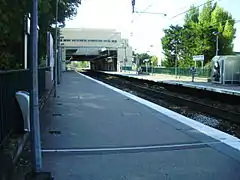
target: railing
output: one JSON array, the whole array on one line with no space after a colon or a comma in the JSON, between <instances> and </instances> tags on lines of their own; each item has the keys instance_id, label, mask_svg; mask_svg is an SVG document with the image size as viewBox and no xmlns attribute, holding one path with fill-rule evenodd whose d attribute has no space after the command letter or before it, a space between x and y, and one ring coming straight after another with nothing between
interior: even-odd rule
<instances>
[{"instance_id":1,"label":"railing","mask_svg":"<svg viewBox=\"0 0 240 180\"><path fill-rule=\"evenodd\" d=\"M15 93L18 91L28 91L29 93L31 83L30 80L30 71L28 70L13 70L11 71L4 71L0 72L0 145L1 145L3 141L10 133L15 132L17 133L22 131L23 129L23 123L20 109L18 105L15 97ZM39 85L39 95L42 96L45 90L45 71L50 69L45 67L46 68L39 68L39 75L38 79Z\"/></svg>"},{"instance_id":2,"label":"railing","mask_svg":"<svg viewBox=\"0 0 240 180\"><path fill-rule=\"evenodd\" d=\"M132 67L130 66L124 66L123 65L122 70L129 71L133 70L132 69Z\"/></svg>"},{"instance_id":3,"label":"railing","mask_svg":"<svg viewBox=\"0 0 240 180\"><path fill-rule=\"evenodd\" d=\"M144 66L142 66L142 72L146 72L150 73L161 74L176 75L177 73L177 76L191 76L190 68L177 68L175 71L175 67L161 68L163 67L148 67L148 71L146 71L146 67ZM197 68L196 72L196 76L199 77L203 77L207 78L211 77L211 69L203 68ZM130 71L133 69L130 67L124 67L121 69Z\"/></svg>"}]
</instances>

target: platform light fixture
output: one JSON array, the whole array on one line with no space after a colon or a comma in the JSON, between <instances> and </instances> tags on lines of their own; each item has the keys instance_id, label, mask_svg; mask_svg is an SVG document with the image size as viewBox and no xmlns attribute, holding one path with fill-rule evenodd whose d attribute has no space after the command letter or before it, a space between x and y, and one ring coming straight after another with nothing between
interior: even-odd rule
<instances>
[{"instance_id":1,"label":"platform light fixture","mask_svg":"<svg viewBox=\"0 0 240 180\"><path fill-rule=\"evenodd\" d=\"M213 32L213 35L217 36L216 37L216 56L218 56L219 48L219 36L220 32Z\"/></svg>"},{"instance_id":2,"label":"platform light fixture","mask_svg":"<svg viewBox=\"0 0 240 180\"><path fill-rule=\"evenodd\" d=\"M136 12L135 11L135 0L132 0L132 13Z\"/></svg>"}]
</instances>

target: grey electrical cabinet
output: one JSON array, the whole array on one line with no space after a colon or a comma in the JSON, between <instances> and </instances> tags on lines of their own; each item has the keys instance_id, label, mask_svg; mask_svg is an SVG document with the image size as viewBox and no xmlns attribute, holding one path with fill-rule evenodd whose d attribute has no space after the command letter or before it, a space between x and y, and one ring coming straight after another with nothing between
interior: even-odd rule
<instances>
[{"instance_id":1,"label":"grey electrical cabinet","mask_svg":"<svg viewBox=\"0 0 240 180\"><path fill-rule=\"evenodd\" d=\"M226 84L240 84L240 56L232 56L229 55L225 56L215 56L212 60L212 69L211 80L213 83Z\"/></svg>"}]
</instances>

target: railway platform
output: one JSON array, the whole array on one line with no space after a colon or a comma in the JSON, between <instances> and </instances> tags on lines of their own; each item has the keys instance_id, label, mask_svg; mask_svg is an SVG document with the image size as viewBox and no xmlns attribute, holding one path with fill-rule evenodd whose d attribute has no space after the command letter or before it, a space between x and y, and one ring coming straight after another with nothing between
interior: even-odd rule
<instances>
[{"instance_id":1,"label":"railway platform","mask_svg":"<svg viewBox=\"0 0 240 180\"><path fill-rule=\"evenodd\" d=\"M170 75L159 74L149 75L136 75L136 72L131 71L133 72L128 71L130 72L105 72L105 73L122 75L140 79L145 79L157 82L179 86L182 86L190 88L204 90L219 93L227 94L231 95L240 96L240 85L230 85L232 84L225 85L219 84L215 84L208 82L207 83L207 78L201 78L197 77L195 78L195 82L191 82L191 77L177 77Z\"/></svg>"},{"instance_id":2,"label":"railway platform","mask_svg":"<svg viewBox=\"0 0 240 180\"><path fill-rule=\"evenodd\" d=\"M63 80L57 91L58 98L51 98L44 108L40 118L41 122L41 134L43 157L43 167L45 171L51 171L56 180L77 180L81 179L85 180L133 180L138 179L157 180L161 179L166 180L193 180L210 180L214 179L223 180L229 179L234 180L240 180L240 140L234 137L190 119L164 108L145 100L75 72L67 72L63 74Z\"/></svg>"}]
</instances>

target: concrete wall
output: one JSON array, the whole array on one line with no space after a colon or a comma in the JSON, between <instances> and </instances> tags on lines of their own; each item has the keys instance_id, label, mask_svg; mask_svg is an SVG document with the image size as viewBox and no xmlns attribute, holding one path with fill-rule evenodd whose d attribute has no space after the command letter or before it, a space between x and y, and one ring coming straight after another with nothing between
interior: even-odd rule
<instances>
[{"instance_id":1,"label":"concrete wall","mask_svg":"<svg viewBox=\"0 0 240 180\"><path fill-rule=\"evenodd\" d=\"M63 70L65 69L65 65L64 60L66 60L66 49L77 49L77 51L74 55L99 55L99 51L104 48L117 51L117 70L120 71L122 65L123 66L131 66L132 64L132 48L128 45L128 40L124 39L122 39L121 34L121 33L113 29L98 29L78 28L65 28L61 29L61 47L63 48L62 57L63 61L62 66ZM127 61L123 61L125 60L125 53Z\"/></svg>"}]
</instances>

